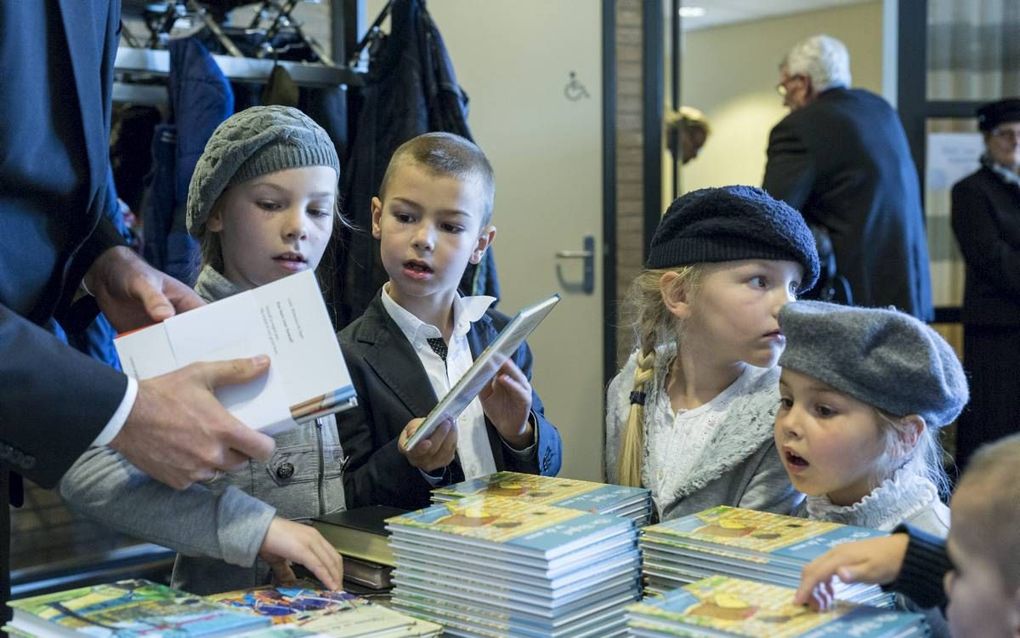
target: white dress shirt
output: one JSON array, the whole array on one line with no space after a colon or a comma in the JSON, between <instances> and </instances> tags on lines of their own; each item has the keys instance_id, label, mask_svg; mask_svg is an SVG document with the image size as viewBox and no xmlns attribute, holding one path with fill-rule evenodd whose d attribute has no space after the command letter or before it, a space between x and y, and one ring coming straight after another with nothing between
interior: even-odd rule
<instances>
[{"instance_id":1,"label":"white dress shirt","mask_svg":"<svg viewBox=\"0 0 1020 638\"><path fill-rule=\"evenodd\" d=\"M494 301L495 297L483 296L455 297L453 307L453 326L445 363L426 340L443 336L438 327L424 322L394 301L388 293L388 283L382 289L381 300L384 308L400 329L414 349L426 372L437 398L442 398L460 379L474 362L467 337L471 324L481 318ZM456 420L458 436L457 451L466 480L497 472L488 437L483 410L479 399L475 398ZM437 478L424 474L431 479Z\"/></svg>"}]
</instances>

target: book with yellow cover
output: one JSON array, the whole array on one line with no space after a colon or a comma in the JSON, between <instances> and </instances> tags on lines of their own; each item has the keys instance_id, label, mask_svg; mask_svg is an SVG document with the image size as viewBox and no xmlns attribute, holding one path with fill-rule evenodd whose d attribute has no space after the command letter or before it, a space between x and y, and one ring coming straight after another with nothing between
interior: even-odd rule
<instances>
[{"instance_id":1,"label":"book with yellow cover","mask_svg":"<svg viewBox=\"0 0 1020 638\"><path fill-rule=\"evenodd\" d=\"M592 513L627 516L640 525L647 522L651 509L650 491L646 489L556 477L503 471L437 489L432 492L433 503L440 503L475 495L506 496L524 502L576 509Z\"/></svg>"},{"instance_id":2,"label":"book with yellow cover","mask_svg":"<svg viewBox=\"0 0 1020 638\"><path fill-rule=\"evenodd\" d=\"M923 615L842 603L838 603L831 611L815 612L803 606L793 604L795 589L715 575L670 592L660 599L646 599L627 608L629 630L636 636L738 636L780 638L813 638L853 636L857 638L872 638L918 636L927 635Z\"/></svg>"}]
</instances>

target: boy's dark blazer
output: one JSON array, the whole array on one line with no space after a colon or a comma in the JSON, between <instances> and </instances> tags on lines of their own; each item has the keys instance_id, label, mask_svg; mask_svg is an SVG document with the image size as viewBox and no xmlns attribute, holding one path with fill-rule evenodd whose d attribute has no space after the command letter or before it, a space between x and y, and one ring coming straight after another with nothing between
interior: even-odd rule
<instances>
[{"instance_id":1,"label":"boy's dark blazer","mask_svg":"<svg viewBox=\"0 0 1020 638\"><path fill-rule=\"evenodd\" d=\"M363 315L340 333L340 342L358 397L358 407L338 415L339 434L348 462L344 477L347 504L349 508L377 504L416 509L429 505L431 487L418 469L410 465L397 448L399 434L411 419L426 416L438 401L420 359L398 326L388 314L378 293ZM557 429L545 419L543 404L533 389L532 408L538 441L537 453L526 462L513 454L502 440L493 425L486 419L488 435L497 469L553 476L559 472L562 460L562 443ZM477 357L510 319L491 309L473 324L467 336L473 356ZM527 345L523 343L513 359L530 381L532 374L532 355ZM455 459L447 469L443 485L465 480L459 461Z\"/></svg>"}]
</instances>

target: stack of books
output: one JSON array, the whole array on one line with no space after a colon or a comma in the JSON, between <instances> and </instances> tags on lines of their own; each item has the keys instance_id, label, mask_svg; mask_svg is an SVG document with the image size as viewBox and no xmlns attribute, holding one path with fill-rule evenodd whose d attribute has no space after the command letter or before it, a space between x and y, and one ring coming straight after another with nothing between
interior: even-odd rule
<instances>
[{"instance_id":1,"label":"stack of books","mask_svg":"<svg viewBox=\"0 0 1020 638\"><path fill-rule=\"evenodd\" d=\"M838 544L882 536L887 533L869 529L724 506L718 506L698 513L644 528L640 539L646 594L661 594L709 576L722 575L745 578L779 586L796 588L805 565ZM857 603L885 606L892 602L892 596L882 592L878 586L862 584L845 585L840 583L836 588L836 598Z\"/></svg>"},{"instance_id":2,"label":"stack of books","mask_svg":"<svg viewBox=\"0 0 1020 638\"><path fill-rule=\"evenodd\" d=\"M670 592L664 598L650 598L627 609L629 635L642 638L653 638L678 636L709 637L830 638L852 636L856 638L903 638L928 636L924 615L842 603L827 612L816 612L792 603L794 590L767 584L715 575Z\"/></svg>"},{"instance_id":3,"label":"stack of books","mask_svg":"<svg viewBox=\"0 0 1020 638\"><path fill-rule=\"evenodd\" d=\"M113 583L85 587L8 602L13 611L13 620L3 629L13 636L89 636L98 637L169 636L190 637L232 636L270 626L270 620L242 610L236 610L147 580L126 580Z\"/></svg>"},{"instance_id":4,"label":"stack of books","mask_svg":"<svg viewBox=\"0 0 1020 638\"><path fill-rule=\"evenodd\" d=\"M600 514L609 514L630 518L639 527L649 523L652 509L651 490L578 480L502 471L432 491L432 503L444 503L467 496L480 494L510 497L535 504L551 505Z\"/></svg>"},{"instance_id":5,"label":"stack of books","mask_svg":"<svg viewBox=\"0 0 1020 638\"><path fill-rule=\"evenodd\" d=\"M208 600L270 619L276 632L247 638L269 638L273 636L311 635L345 638L363 637L392 638L433 637L440 635L443 629L440 625L411 617L347 592L316 589L312 587L266 587L208 596Z\"/></svg>"},{"instance_id":6,"label":"stack of books","mask_svg":"<svg viewBox=\"0 0 1020 638\"><path fill-rule=\"evenodd\" d=\"M344 558L344 574L345 588L363 588L373 591L383 591L392 587L391 575L395 560L388 544L388 533L385 528L386 519L400 515L407 510L379 505L375 505L347 510L324 516L313 521L312 525L329 541Z\"/></svg>"},{"instance_id":7,"label":"stack of books","mask_svg":"<svg viewBox=\"0 0 1020 638\"><path fill-rule=\"evenodd\" d=\"M397 561L391 603L395 609L444 625L447 635L492 638L517 637L556 638L611 637L625 634L625 607L640 598L640 562L635 524L627 518L531 503L507 497L475 496L435 505L388 520L390 544Z\"/></svg>"}]
</instances>

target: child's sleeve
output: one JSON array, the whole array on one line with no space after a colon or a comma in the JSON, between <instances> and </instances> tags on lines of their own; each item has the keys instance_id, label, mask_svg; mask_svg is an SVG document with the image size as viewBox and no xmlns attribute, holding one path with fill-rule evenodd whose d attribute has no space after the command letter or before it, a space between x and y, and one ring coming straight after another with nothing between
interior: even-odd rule
<instances>
[{"instance_id":1,"label":"child's sleeve","mask_svg":"<svg viewBox=\"0 0 1020 638\"><path fill-rule=\"evenodd\" d=\"M218 494L203 484L195 484L180 492L149 477L118 453L107 447L93 447L77 460L60 482L60 494L71 510L120 532L171 548L185 555L215 558L234 565L249 566L253 564L276 511L273 507L231 485Z\"/></svg>"},{"instance_id":2,"label":"child's sleeve","mask_svg":"<svg viewBox=\"0 0 1020 638\"><path fill-rule=\"evenodd\" d=\"M908 525L900 525L892 533L906 533L910 537L901 570L895 581L883 588L903 594L923 608L944 607L947 602L943 582L945 574L953 568L948 557L944 540Z\"/></svg>"}]
</instances>

